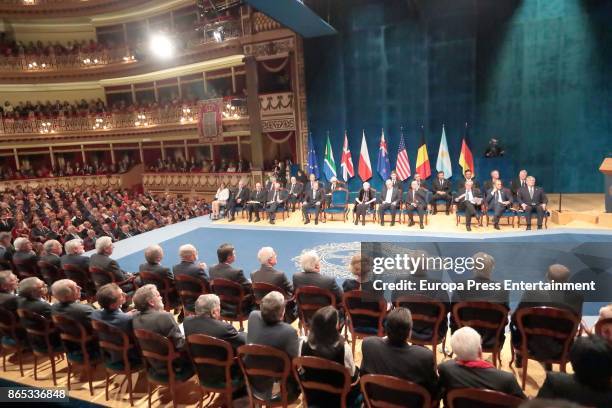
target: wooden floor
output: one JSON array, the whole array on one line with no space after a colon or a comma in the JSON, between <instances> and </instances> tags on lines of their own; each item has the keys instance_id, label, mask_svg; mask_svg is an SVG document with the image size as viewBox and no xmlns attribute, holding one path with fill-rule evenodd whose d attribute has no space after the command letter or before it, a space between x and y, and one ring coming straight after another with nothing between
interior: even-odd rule
<instances>
[{"instance_id":1,"label":"wooden floor","mask_svg":"<svg viewBox=\"0 0 612 408\"><path fill-rule=\"evenodd\" d=\"M126 378L122 376L112 379L109 388L109 402L105 398L104 386L105 382L103 367L99 365L94 374L94 396L90 396L87 382L85 378L79 379L79 374L73 374L72 388L69 393L70 397L102 405L116 407L129 407ZM0 372L0 377L12 381L35 387L53 387L50 365L48 359L39 364L38 381L33 380L33 360L30 355L24 358L24 378L20 375L18 366L12 357L7 359L7 372ZM539 387L545 379L545 372L539 363L530 360L525 393L529 396L535 396ZM195 406L199 401L200 396L195 375L189 382L179 388L178 393L180 406ZM134 401L136 407L147 407L147 393L146 379L143 371L133 374L132 380L134 385ZM509 344L509 335L508 333L502 354L502 369L514 373L520 385L520 370L509 366L511 355ZM152 406L159 407L172 407L172 402L166 388L155 390L152 399ZM67 371L65 359L57 364L58 387L67 387ZM361 362L361 340L357 340L355 362L359 366ZM248 398L243 398L235 402L234 407L248 407ZM438 364L448 358L441 353L441 347L437 349ZM485 359L490 360L490 355L485 353ZM571 365L568 365L568 371L571 371ZM298 329L296 321L293 326ZM292 407L296 407L300 404L293 404ZM554 366L554 370L558 370L558 366ZM450 348L448 342L446 348ZM244 329L248 331L248 326Z\"/></svg>"}]
</instances>

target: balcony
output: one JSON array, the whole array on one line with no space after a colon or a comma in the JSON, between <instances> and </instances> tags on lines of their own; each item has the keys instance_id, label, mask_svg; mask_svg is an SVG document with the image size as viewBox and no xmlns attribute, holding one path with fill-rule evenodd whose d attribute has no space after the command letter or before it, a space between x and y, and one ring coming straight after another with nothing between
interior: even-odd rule
<instances>
[{"instance_id":1,"label":"balcony","mask_svg":"<svg viewBox=\"0 0 612 408\"><path fill-rule=\"evenodd\" d=\"M108 13L141 5L151 0L2 0L0 3L0 13L3 17L36 18L62 17L79 16L90 16L94 14Z\"/></svg>"}]
</instances>

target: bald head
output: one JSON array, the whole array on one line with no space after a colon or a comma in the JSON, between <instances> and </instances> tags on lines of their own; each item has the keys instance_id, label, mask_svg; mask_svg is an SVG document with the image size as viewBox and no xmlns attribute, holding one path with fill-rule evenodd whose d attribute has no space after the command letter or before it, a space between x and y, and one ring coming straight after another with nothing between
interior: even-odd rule
<instances>
[{"instance_id":1,"label":"bald head","mask_svg":"<svg viewBox=\"0 0 612 408\"><path fill-rule=\"evenodd\" d=\"M559 264L554 264L549 266L547 277L549 281L559 282L563 283L568 281L570 276L570 270L566 266Z\"/></svg>"}]
</instances>

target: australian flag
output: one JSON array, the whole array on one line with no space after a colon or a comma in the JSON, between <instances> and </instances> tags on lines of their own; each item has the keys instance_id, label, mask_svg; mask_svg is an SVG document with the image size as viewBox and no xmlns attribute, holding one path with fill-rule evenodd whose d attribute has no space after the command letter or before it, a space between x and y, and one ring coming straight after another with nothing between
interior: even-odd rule
<instances>
[{"instance_id":1,"label":"australian flag","mask_svg":"<svg viewBox=\"0 0 612 408\"><path fill-rule=\"evenodd\" d=\"M308 142L308 160L307 169L309 174L314 174L318 180L320 175L319 173L319 169L316 154L314 148L313 139L312 135L309 135Z\"/></svg>"}]
</instances>

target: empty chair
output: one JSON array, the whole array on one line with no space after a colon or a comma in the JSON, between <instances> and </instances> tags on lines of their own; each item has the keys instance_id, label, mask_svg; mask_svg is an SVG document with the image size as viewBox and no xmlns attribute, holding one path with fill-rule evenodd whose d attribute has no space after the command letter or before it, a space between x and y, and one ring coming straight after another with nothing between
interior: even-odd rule
<instances>
[{"instance_id":1,"label":"empty chair","mask_svg":"<svg viewBox=\"0 0 612 408\"><path fill-rule=\"evenodd\" d=\"M428 408L432 407L430 394L426 389L419 385L409 381L395 377L386 375L368 374L361 377L360 382L362 392L365 402L367 408L398 408L402 407L423 408Z\"/></svg>"}]
</instances>

